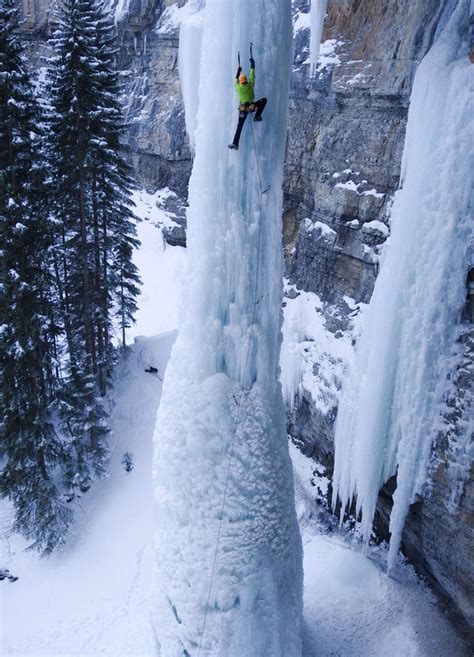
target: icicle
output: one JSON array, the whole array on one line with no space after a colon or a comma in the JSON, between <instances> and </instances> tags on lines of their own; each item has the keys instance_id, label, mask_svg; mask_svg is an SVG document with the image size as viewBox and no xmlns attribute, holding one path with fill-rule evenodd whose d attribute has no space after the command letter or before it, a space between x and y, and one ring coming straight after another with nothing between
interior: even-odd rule
<instances>
[{"instance_id":1,"label":"icicle","mask_svg":"<svg viewBox=\"0 0 474 657\"><path fill-rule=\"evenodd\" d=\"M188 135L191 151L194 152L195 144L195 132L197 125L197 118L199 103L199 87L201 76L200 67L202 43L204 24L204 12L205 4L204 0L189 0L189 14L181 21L179 47L179 72L185 111L186 130ZM190 60L194 62L193 68L189 64Z\"/></svg>"},{"instance_id":2,"label":"icicle","mask_svg":"<svg viewBox=\"0 0 474 657\"><path fill-rule=\"evenodd\" d=\"M365 320L365 329L357 349L356 366L344 387L336 425L334 491L345 507L356 496L366 542L370 537L379 489L390 477L398 474L390 525L391 538L389 568L394 565L409 507L423 491L432 444L436 431L465 293L469 238L473 156L465 147L473 132L471 70L466 47L459 36L467 15L467 0L460 0L448 25L420 65L415 77L409 112L402 168L402 189L396 194L392 214L392 233Z\"/></svg>"},{"instance_id":3,"label":"icicle","mask_svg":"<svg viewBox=\"0 0 474 657\"><path fill-rule=\"evenodd\" d=\"M311 0L310 19L310 74L315 76L323 29L324 18L326 14L327 0Z\"/></svg>"}]
</instances>

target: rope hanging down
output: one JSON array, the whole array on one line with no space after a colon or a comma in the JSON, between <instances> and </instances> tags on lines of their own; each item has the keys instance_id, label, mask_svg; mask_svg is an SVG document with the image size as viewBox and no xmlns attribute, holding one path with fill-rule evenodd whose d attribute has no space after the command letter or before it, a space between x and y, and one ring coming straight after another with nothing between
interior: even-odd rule
<instances>
[{"instance_id":1,"label":"rope hanging down","mask_svg":"<svg viewBox=\"0 0 474 657\"><path fill-rule=\"evenodd\" d=\"M238 400L233 397L238 408L235 424L235 429L232 438L230 450L223 497L220 513L216 545L214 553L209 587L203 624L200 636L197 657L200 657L210 606L210 601L215 574L216 567L226 502L231 469L234 453L234 449L237 431L241 419L242 399L246 392L244 388L247 371L249 363L250 351L250 338L255 323L257 307L264 296L257 297L260 263L261 235L261 222L263 206L263 195L267 192L270 186L263 190L255 138L252 124L251 130L259 183L260 195L260 204L259 219L257 237L257 260L254 287L254 297L252 317L250 326L249 337L242 382L240 388ZM252 56L252 44L250 44L250 50ZM238 55L240 64L240 51Z\"/></svg>"}]
</instances>

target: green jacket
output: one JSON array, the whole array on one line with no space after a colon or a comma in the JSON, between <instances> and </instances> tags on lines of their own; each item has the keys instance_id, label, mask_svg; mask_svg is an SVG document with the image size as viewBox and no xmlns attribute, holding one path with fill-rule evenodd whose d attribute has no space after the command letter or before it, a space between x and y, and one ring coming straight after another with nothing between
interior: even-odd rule
<instances>
[{"instance_id":1,"label":"green jacket","mask_svg":"<svg viewBox=\"0 0 474 657\"><path fill-rule=\"evenodd\" d=\"M238 78L235 79L235 89L238 95L240 104L249 103L253 101L254 99L255 73L255 69L251 68L248 82L244 84L240 84Z\"/></svg>"}]
</instances>

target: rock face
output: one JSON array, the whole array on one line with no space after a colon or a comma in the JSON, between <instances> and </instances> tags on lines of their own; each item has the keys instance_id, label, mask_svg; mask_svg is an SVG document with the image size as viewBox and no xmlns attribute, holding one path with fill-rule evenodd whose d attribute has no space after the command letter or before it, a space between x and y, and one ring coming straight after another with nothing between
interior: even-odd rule
<instances>
[{"instance_id":1,"label":"rock face","mask_svg":"<svg viewBox=\"0 0 474 657\"><path fill-rule=\"evenodd\" d=\"M126 120L129 126L126 145L139 184L150 191L166 187L175 192L184 202L187 198L187 188L192 166L191 156L186 135L184 112L179 81L178 62L179 28L176 9L185 4L184 0L143 0L143 4L139 1L130 0L129 5L115 10L119 37L119 66L126 74L124 103ZM165 229L165 236L170 244L184 246L186 242L185 229L185 209L183 203L175 203L171 210L179 227Z\"/></svg>"},{"instance_id":2,"label":"rock face","mask_svg":"<svg viewBox=\"0 0 474 657\"><path fill-rule=\"evenodd\" d=\"M184 114L179 81L178 62L179 26L176 9L184 5L186 0L112 0L111 8L117 27L119 47L118 52L118 64L123 73L125 118L128 128L124 147L134 168L138 183L149 191L169 187L184 201L187 197L187 189L192 163L185 130ZM50 53L48 39L54 30L56 22L51 0L22 0L22 10L25 21L22 27L25 38L30 44L30 57L38 69L44 65L40 57ZM170 243L185 245L185 219L182 204L172 208L176 222L182 227L170 229Z\"/></svg>"},{"instance_id":3,"label":"rock face","mask_svg":"<svg viewBox=\"0 0 474 657\"><path fill-rule=\"evenodd\" d=\"M149 189L155 189L167 186L185 198L187 194L187 185L191 170L191 159L187 142L178 73L178 25L172 19L173 14L168 6L174 3L157 0L149 0L143 3L131 1L127 10L118 15L119 48L119 67L127 73L125 105L126 109L125 117L129 125L127 142L134 167L143 186ZM165 20L169 14L171 20Z\"/></svg>"},{"instance_id":4,"label":"rock face","mask_svg":"<svg viewBox=\"0 0 474 657\"><path fill-rule=\"evenodd\" d=\"M398 184L410 93L416 68L454 8L454 0L365 0L329 0L316 76L309 76L309 0L293 0L295 28L295 53L291 85L289 123L284 186L284 246L287 278L293 290L312 292L319 297L326 329L335 335L351 328L358 306L369 301L378 271L381 249L389 233L390 202ZM179 10L186 0L115 0L113 6L119 33L119 62L125 81L124 103L129 128L125 143L140 183L150 191L167 186L185 202L192 161L186 137L178 73ZM450 398L452 416L434 449L430 492L413 506L404 531L403 551L442 595L451 601L469 624L474 625L473 601L474 488L469 444L459 444L457 428L467 421L472 408L472 358L474 338L469 323L474 305L472 297L466 311L466 323L460 341L461 364ZM309 390L304 390L289 417L289 433L305 454L318 460L331 476L334 458L334 426L339 385L336 381L329 410L318 407ZM24 35L30 41L33 60L47 49L46 40L54 24L49 0L23 0ZM390 481L380 494L376 526L380 535L386 536L393 488ZM182 225L167 237L171 243L185 244L183 202L177 202L174 211Z\"/></svg>"},{"instance_id":5,"label":"rock face","mask_svg":"<svg viewBox=\"0 0 474 657\"><path fill-rule=\"evenodd\" d=\"M288 280L299 289L316 293L324 303L324 312L337 310L339 320L330 330L347 328L348 309L341 301L350 296L356 303L369 301L377 274L380 249L388 234L391 197L398 186L407 115L413 78L416 68L451 13L454 3L441 0L408 3L392 0L383 3L352 0L329 1L316 77L309 76L307 19L308 2L298 0L295 7L296 46L290 102L290 118L285 181L284 245ZM473 330L467 323L460 341L461 361L450 399L451 417L434 450L430 488L425 497L413 505L405 526L402 550L441 595L452 602L470 626L474 626L473 594L474 504L472 476L472 438L464 428L472 419L472 386ZM289 419L289 432L302 451L325 466L328 477L332 474L334 455L334 424L337 412L337 392L331 412L322 414L308 391L304 392ZM376 528L380 536L387 537L393 481L380 492ZM456 436L467 436L468 444L458 445ZM466 311L466 322L471 313L470 305Z\"/></svg>"},{"instance_id":6,"label":"rock face","mask_svg":"<svg viewBox=\"0 0 474 657\"><path fill-rule=\"evenodd\" d=\"M297 227L293 232L295 249L287 261L287 275L305 290L315 291L324 300L335 302L341 295L348 295L356 301L369 302L377 272L377 254L389 231L371 229L370 224L375 220L387 225L391 197L398 185L408 107L413 76L417 65L429 48L443 9L444 0L435 0L407 4L396 0L380 3L344 0L329 2L317 75L310 78L307 57L309 30L303 29L296 32L296 51L290 101L290 116L285 185L285 210ZM332 242L308 236L307 218L328 224L335 232ZM296 3L298 14L297 27L309 4L301 1Z\"/></svg>"}]
</instances>

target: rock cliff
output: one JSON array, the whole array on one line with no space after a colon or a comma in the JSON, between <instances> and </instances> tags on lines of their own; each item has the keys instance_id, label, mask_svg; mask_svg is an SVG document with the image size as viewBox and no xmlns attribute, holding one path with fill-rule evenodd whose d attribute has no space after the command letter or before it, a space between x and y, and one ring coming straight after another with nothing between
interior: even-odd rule
<instances>
[{"instance_id":1,"label":"rock cliff","mask_svg":"<svg viewBox=\"0 0 474 657\"><path fill-rule=\"evenodd\" d=\"M382 3L365 3L354 0L329 1L316 77L309 76L308 55L307 2L295 2L295 57L291 96L285 187L284 239L288 279L298 288L316 293L321 300L329 331L347 330L353 308L343 302L349 297L357 304L369 302L377 273L380 248L389 233L390 201L398 185L410 93L416 68L452 12L454 3L438 0L410 3L392 0ZM463 423L472 422L472 387L473 331L468 319L460 331L458 374L448 402L446 430L441 432L433 453L429 493L413 505L406 523L402 548L405 554L428 579L440 595L454 602L464 619L474 626L473 594L474 504L472 474L472 434L469 445L455 443ZM330 477L333 465L333 432L337 409L338 385L334 386L333 408L322 413L309 390L304 390L290 416L289 431L304 453L321 462ZM380 536L387 536L392 487L389 483L380 494L377 527Z\"/></svg>"},{"instance_id":2,"label":"rock cliff","mask_svg":"<svg viewBox=\"0 0 474 657\"><path fill-rule=\"evenodd\" d=\"M368 0L329 0L316 75L309 72L309 0L293 0L295 38L284 190L284 235L288 304L303 292L314 293L321 322L334 340L357 340L356 316L369 301L377 274L382 247L389 233L391 199L398 185L410 94L415 70L452 11L454 0ZM126 117L129 127L125 145L140 183L150 191L167 186L184 201L173 208L181 226L170 231L170 242L185 244L184 205L192 162L186 138L177 64L180 13L186 0L117 0L112 6L119 34L119 65L124 72ZM471 445L458 443L456 427L472 418L472 382L473 338L470 308L459 338L460 365L448 399L446 431L441 432L433 454L430 492L413 506L404 531L403 549L406 555L470 625L474 626L473 596L474 494ZM335 376L324 388L324 404L318 403L322 364L308 362L314 387L303 384L287 421L290 435L304 453L318 461L331 476L334 457L333 435L341 377ZM49 0L23 0L24 30L37 66L41 66L37 55L47 51L46 41L54 23ZM386 536L393 486L389 484L381 492L376 526L381 537ZM334 363L337 356L328 352L324 357Z\"/></svg>"}]
</instances>

